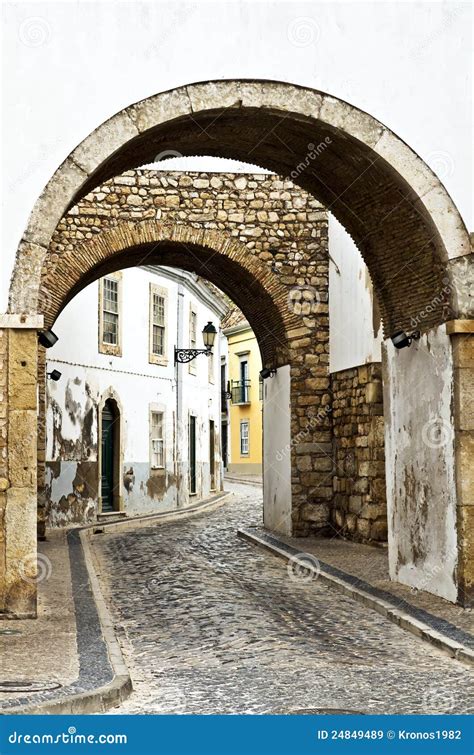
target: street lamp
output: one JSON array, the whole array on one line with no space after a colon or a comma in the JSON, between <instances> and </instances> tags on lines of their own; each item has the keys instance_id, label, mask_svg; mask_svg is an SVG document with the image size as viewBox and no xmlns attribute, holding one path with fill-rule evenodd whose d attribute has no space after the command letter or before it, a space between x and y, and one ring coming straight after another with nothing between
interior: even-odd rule
<instances>
[{"instance_id":1,"label":"street lamp","mask_svg":"<svg viewBox=\"0 0 474 755\"><path fill-rule=\"evenodd\" d=\"M211 355L217 331L213 323L209 321L203 329L202 334L205 347L204 349L187 349L175 347L174 352L174 363L186 363L191 361L196 358L199 354L205 354L207 357Z\"/></svg>"}]
</instances>

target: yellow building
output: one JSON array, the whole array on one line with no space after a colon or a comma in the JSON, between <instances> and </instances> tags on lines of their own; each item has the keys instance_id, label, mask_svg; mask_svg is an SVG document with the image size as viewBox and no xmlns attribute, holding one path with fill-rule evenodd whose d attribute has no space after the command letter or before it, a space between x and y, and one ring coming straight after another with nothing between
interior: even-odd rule
<instances>
[{"instance_id":1,"label":"yellow building","mask_svg":"<svg viewBox=\"0 0 474 755\"><path fill-rule=\"evenodd\" d=\"M233 309L227 316L222 324L223 332L227 339L228 348L226 378L228 429L229 446L227 456L227 470L230 474L255 475L262 475L262 384L259 373L262 368L260 352L256 338L249 324L239 310Z\"/></svg>"}]
</instances>

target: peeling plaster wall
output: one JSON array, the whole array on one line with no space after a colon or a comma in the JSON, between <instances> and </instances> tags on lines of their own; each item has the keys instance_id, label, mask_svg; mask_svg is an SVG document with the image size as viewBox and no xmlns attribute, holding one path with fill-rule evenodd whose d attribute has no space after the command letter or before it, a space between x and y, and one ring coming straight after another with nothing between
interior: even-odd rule
<instances>
[{"instance_id":1,"label":"peeling plaster wall","mask_svg":"<svg viewBox=\"0 0 474 755\"><path fill-rule=\"evenodd\" d=\"M453 366L450 340L445 331L445 325L426 334L408 348L397 351L389 341L385 341L383 350L384 370L384 404L387 421L385 443L390 577L408 585L428 591L454 602L457 597L456 572L457 556L453 410Z\"/></svg>"},{"instance_id":2,"label":"peeling plaster wall","mask_svg":"<svg viewBox=\"0 0 474 755\"><path fill-rule=\"evenodd\" d=\"M191 411L198 417L197 450L198 483L196 496L189 498L187 481L187 426L180 429L186 444L183 450L183 464L178 466L175 457L176 388L173 350L177 337L177 308L178 282L140 268L133 268L122 272L122 357L98 353L98 283L91 284L76 296L59 317L53 328L60 340L47 354L47 370L57 369L63 374L58 382L47 380L46 409L46 506L48 525L62 526L93 521L98 513L99 483L98 422L101 405L109 394L116 397L121 407L121 447L120 494L125 512L130 516L159 511L168 511L211 495L209 464L209 420L214 419L216 431L216 490L222 489L219 430L220 408L219 356L217 347L214 359L214 382L209 382L208 359L196 360L195 375L183 369L182 413L186 418ZM168 293L167 328L167 365L150 364L148 360L148 314L150 282L166 289ZM149 408L164 411L165 469L150 469ZM205 323L211 319L218 326L219 316L183 285L183 306L187 313L192 306L198 314L198 338ZM178 345L188 346L188 318Z\"/></svg>"},{"instance_id":3,"label":"peeling plaster wall","mask_svg":"<svg viewBox=\"0 0 474 755\"><path fill-rule=\"evenodd\" d=\"M289 419L290 409L290 365L278 369L276 375L264 381L263 425L264 445L263 467L264 491L264 525L268 528L284 534L291 534L292 529L291 522L291 431Z\"/></svg>"}]
</instances>

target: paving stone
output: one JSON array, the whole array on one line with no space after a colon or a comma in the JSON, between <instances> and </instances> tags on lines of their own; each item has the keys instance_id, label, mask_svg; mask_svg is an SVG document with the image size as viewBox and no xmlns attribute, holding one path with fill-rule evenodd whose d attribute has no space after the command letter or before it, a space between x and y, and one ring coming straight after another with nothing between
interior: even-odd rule
<instances>
[{"instance_id":1,"label":"paving stone","mask_svg":"<svg viewBox=\"0 0 474 755\"><path fill-rule=\"evenodd\" d=\"M135 691L114 713L283 713L306 708L339 708L371 713L465 713L474 708L470 670L360 604L315 580L309 581L305 569L289 571L283 561L236 538L237 527L261 524L261 488L227 483L235 495L215 513L173 523L101 535L94 540L104 586L120 635L123 651L132 674Z\"/></svg>"}]
</instances>

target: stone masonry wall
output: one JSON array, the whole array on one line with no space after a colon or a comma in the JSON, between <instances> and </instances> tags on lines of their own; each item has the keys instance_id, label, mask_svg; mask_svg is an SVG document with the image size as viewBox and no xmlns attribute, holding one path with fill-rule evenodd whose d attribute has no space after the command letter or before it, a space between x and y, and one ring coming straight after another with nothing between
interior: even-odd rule
<instances>
[{"instance_id":1,"label":"stone masonry wall","mask_svg":"<svg viewBox=\"0 0 474 755\"><path fill-rule=\"evenodd\" d=\"M8 450L7 446L8 440L8 386L7 382L8 374L8 330L0 329L0 573L2 576L5 572L5 517L7 498L6 492L8 487ZM0 579L0 611L3 609L5 601L5 583L3 579Z\"/></svg>"},{"instance_id":2,"label":"stone masonry wall","mask_svg":"<svg viewBox=\"0 0 474 755\"><path fill-rule=\"evenodd\" d=\"M286 333L291 369L292 445L280 452L292 454L293 534L304 534L327 527L332 489L332 468L328 453L331 443L331 424L329 380L328 259L328 233L327 212L317 200L291 182L274 175L256 174L158 172L150 169L140 169L115 177L85 196L63 217L54 234L42 275L42 290L46 304L49 296L54 297L63 284L57 277L58 261L68 258L68 270L78 262L81 252L76 254L77 249L103 232L128 222L158 221L163 224L222 232L245 245L245 253L257 260L265 272L269 268L288 293L281 305L292 313L296 326ZM267 317L255 316L255 328L265 326L267 340L276 330L269 311ZM216 286L229 284L213 269L212 258L204 273ZM240 282L235 280L236 291Z\"/></svg>"},{"instance_id":3,"label":"stone masonry wall","mask_svg":"<svg viewBox=\"0 0 474 755\"><path fill-rule=\"evenodd\" d=\"M372 363L332 374L331 379L333 398L333 427L335 470L333 481L334 498L331 513L332 524L342 535L361 541L385 541L387 537L387 518L384 449L384 428L381 363Z\"/></svg>"}]
</instances>

